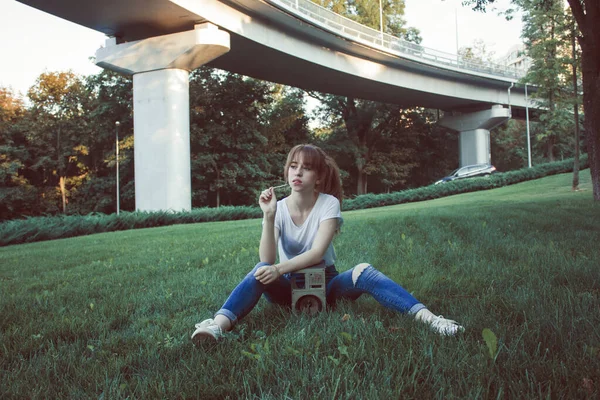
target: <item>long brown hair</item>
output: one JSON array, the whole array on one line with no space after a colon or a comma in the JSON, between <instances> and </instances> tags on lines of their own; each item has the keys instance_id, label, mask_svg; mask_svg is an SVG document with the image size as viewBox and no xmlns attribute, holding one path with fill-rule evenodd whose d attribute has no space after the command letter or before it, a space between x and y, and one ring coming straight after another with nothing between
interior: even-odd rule
<instances>
[{"instance_id":1,"label":"long brown hair","mask_svg":"<svg viewBox=\"0 0 600 400\"><path fill-rule=\"evenodd\" d=\"M320 192L332 195L338 199L341 207L343 197L343 193L339 168L335 160L328 155L320 148L311 144L301 144L292 148L288 154L287 160L284 169L284 178L287 183L288 177L288 171L291 163L301 155L304 161L317 171L318 180L317 189Z\"/></svg>"}]
</instances>

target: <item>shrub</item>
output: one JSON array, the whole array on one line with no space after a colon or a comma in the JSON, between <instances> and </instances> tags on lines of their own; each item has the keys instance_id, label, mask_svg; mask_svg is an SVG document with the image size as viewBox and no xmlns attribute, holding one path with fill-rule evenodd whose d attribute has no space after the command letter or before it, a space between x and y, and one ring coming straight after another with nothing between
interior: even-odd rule
<instances>
[{"instance_id":1,"label":"shrub","mask_svg":"<svg viewBox=\"0 0 600 400\"><path fill-rule=\"evenodd\" d=\"M180 224L260 218L262 214L260 208L249 206L224 206L217 208L200 208L187 212L123 212L119 215L111 214L93 213L85 216L67 215L32 217L22 220L14 220L0 223L0 246L79 236L97 233ZM392 193L374 194L367 194L343 201L344 210L356 210L428 200L458 194L496 188L521 182L572 171L574 159L568 159L563 161L539 165L535 167L495 174L484 178L476 178L452 181L444 184L434 185ZM581 169L586 168L588 164L587 155L581 156Z\"/></svg>"},{"instance_id":2,"label":"shrub","mask_svg":"<svg viewBox=\"0 0 600 400\"><path fill-rule=\"evenodd\" d=\"M392 193L362 195L352 199L344 200L344 210L356 210L412 202L428 200L452 195L496 188L530 180L538 179L546 176L569 172L573 169L573 158L562 161L538 165L532 168L524 168L519 170L493 174L487 177L457 180L437 185L433 185ZM581 159L581 169L586 168L589 162L585 154Z\"/></svg>"}]
</instances>

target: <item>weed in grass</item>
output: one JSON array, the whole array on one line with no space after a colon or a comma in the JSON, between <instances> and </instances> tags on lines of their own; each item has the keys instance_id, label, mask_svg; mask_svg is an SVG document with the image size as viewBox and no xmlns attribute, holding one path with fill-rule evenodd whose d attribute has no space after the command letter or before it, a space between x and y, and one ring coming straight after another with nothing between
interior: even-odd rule
<instances>
[{"instance_id":1,"label":"weed in grass","mask_svg":"<svg viewBox=\"0 0 600 400\"><path fill-rule=\"evenodd\" d=\"M495 360L498 354L498 341L496 336L490 329L486 328L484 328L482 332L482 335L485 342L488 348L490 357L493 360Z\"/></svg>"}]
</instances>

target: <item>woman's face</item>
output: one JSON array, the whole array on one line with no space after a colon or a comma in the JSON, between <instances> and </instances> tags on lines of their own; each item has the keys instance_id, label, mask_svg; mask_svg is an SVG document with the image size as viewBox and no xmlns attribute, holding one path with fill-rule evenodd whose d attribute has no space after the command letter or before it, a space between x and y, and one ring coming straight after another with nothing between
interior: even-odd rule
<instances>
[{"instance_id":1,"label":"woman's face","mask_svg":"<svg viewBox=\"0 0 600 400\"><path fill-rule=\"evenodd\" d=\"M288 169L288 181L293 191L314 191L318 179L317 172L309 163L304 161L304 156L300 153L292 159Z\"/></svg>"}]
</instances>

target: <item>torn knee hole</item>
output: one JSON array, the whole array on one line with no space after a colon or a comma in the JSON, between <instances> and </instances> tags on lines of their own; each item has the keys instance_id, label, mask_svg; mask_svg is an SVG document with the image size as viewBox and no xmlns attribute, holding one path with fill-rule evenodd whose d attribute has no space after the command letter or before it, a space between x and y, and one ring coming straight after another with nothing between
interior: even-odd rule
<instances>
[{"instance_id":1,"label":"torn knee hole","mask_svg":"<svg viewBox=\"0 0 600 400\"><path fill-rule=\"evenodd\" d=\"M352 275L352 280L354 285L356 286L357 281L359 277L366 268L370 266L370 264L366 263L362 263L357 265L353 268Z\"/></svg>"}]
</instances>

